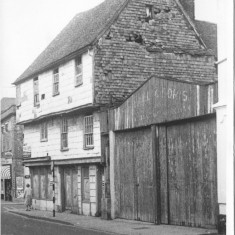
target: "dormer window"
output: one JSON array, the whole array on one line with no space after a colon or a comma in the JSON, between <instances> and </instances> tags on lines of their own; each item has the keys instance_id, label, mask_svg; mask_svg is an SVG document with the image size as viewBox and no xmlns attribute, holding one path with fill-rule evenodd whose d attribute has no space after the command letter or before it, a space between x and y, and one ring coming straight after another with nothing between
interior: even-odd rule
<instances>
[{"instance_id":1,"label":"dormer window","mask_svg":"<svg viewBox=\"0 0 235 235\"><path fill-rule=\"evenodd\" d=\"M75 59L75 86L78 86L82 84L83 83L82 68L82 58L80 55L79 57Z\"/></svg>"},{"instance_id":2,"label":"dormer window","mask_svg":"<svg viewBox=\"0 0 235 235\"><path fill-rule=\"evenodd\" d=\"M54 96L59 94L59 69L57 68L58 69L54 69L53 72L53 96Z\"/></svg>"},{"instance_id":3,"label":"dormer window","mask_svg":"<svg viewBox=\"0 0 235 235\"><path fill-rule=\"evenodd\" d=\"M151 19L153 19L153 6L151 5L146 5L146 20L149 21Z\"/></svg>"},{"instance_id":4,"label":"dormer window","mask_svg":"<svg viewBox=\"0 0 235 235\"><path fill-rule=\"evenodd\" d=\"M33 82L34 96L34 107L36 107L40 105L39 96L39 86L38 77L36 78L34 78Z\"/></svg>"}]
</instances>

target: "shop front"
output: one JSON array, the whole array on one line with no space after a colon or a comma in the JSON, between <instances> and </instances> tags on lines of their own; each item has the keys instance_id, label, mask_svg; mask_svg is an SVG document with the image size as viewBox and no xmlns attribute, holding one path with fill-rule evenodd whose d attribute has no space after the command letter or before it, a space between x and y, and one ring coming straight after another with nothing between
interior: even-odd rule
<instances>
[{"instance_id":1,"label":"shop front","mask_svg":"<svg viewBox=\"0 0 235 235\"><path fill-rule=\"evenodd\" d=\"M12 201L12 176L11 171L12 165L8 164L9 165L2 165L1 168L1 199L2 199L6 201Z\"/></svg>"},{"instance_id":2,"label":"shop front","mask_svg":"<svg viewBox=\"0 0 235 235\"><path fill-rule=\"evenodd\" d=\"M36 209L53 211L53 193L55 196L55 211L60 212L67 211L75 214L95 216L99 216L101 212L101 195L102 189L101 185L102 173L102 169L99 163L99 158L83 159L55 160L53 161L49 156L41 158L35 158L27 159L24 163L25 166L29 167L32 191L32 206ZM52 173L54 166L54 178ZM54 189L55 191L53 192L53 185L55 185Z\"/></svg>"}]
</instances>

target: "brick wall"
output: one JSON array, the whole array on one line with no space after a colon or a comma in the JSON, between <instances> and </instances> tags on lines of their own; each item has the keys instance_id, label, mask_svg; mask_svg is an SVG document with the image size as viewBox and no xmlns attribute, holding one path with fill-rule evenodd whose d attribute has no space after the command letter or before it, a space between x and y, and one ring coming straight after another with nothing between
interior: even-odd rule
<instances>
[{"instance_id":1,"label":"brick wall","mask_svg":"<svg viewBox=\"0 0 235 235\"><path fill-rule=\"evenodd\" d=\"M118 103L124 99L141 84L152 75L181 80L213 81L216 77L214 63L214 57L203 47L189 23L186 20L179 8L173 0L163 0L159 1L153 0L132 0L122 12L114 23L110 27L105 34L99 41L96 46L94 62L95 70L94 69L95 102L99 104ZM153 19L148 21L146 17L146 4L153 4Z\"/></svg>"}]
</instances>

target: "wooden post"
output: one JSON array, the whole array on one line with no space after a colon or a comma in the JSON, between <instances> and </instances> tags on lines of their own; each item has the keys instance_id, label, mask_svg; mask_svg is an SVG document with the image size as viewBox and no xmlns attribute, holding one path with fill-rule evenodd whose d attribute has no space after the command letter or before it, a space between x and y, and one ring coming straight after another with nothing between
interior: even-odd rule
<instances>
[{"instance_id":1,"label":"wooden post","mask_svg":"<svg viewBox=\"0 0 235 235\"><path fill-rule=\"evenodd\" d=\"M114 219L115 217L116 211L116 207L115 202L116 204L115 191L115 157L115 133L112 131L109 132L110 143L109 148L110 146L110 169L109 167L110 173L110 187L111 205L111 218Z\"/></svg>"},{"instance_id":2,"label":"wooden post","mask_svg":"<svg viewBox=\"0 0 235 235\"><path fill-rule=\"evenodd\" d=\"M53 181L53 186L52 184L53 188L53 217L55 217L55 178L54 165L54 161L51 162L52 166L51 164L52 171Z\"/></svg>"},{"instance_id":3,"label":"wooden post","mask_svg":"<svg viewBox=\"0 0 235 235\"><path fill-rule=\"evenodd\" d=\"M155 224L161 224L161 196L160 177L160 168L159 149L159 135L158 126L157 128L154 124L152 127L151 125L152 139L152 146L153 166L153 177L154 205L154 214Z\"/></svg>"}]
</instances>

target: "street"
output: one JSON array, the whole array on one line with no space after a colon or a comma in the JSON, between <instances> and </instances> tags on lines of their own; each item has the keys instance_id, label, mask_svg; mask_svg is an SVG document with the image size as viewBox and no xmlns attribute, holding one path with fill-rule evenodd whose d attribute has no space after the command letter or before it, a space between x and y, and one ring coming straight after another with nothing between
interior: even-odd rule
<instances>
[{"instance_id":1,"label":"street","mask_svg":"<svg viewBox=\"0 0 235 235\"><path fill-rule=\"evenodd\" d=\"M108 233L89 230L73 226L64 225L57 223L50 222L33 219L28 218L10 213L9 210L12 210L13 208L20 209L24 208L24 205L17 205L10 203L8 204L1 204L1 234L4 235L55 235L53 234L60 235L79 235L77 234L86 235L104 235Z\"/></svg>"}]
</instances>

